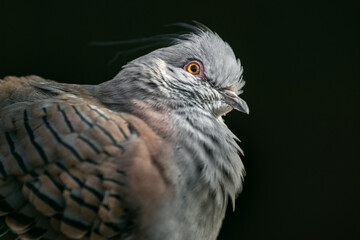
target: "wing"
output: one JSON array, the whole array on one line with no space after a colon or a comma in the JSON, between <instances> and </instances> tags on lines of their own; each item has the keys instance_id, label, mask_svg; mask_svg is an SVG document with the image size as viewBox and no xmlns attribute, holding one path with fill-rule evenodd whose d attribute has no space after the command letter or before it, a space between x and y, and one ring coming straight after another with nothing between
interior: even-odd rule
<instances>
[{"instance_id":1,"label":"wing","mask_svg":"<svg viewBox=\"0 0 360 240\"><path fill-rule=\"evenodd\" d=\"M32 92L30 87L23 86L20 91L0 81L1 94L0 99L2 103L0 110L0 239L15 239L17 235L24 239L107 239L111 238L124 239L133 234L145 218L149 218L167 189L167 182L164 172L166 144L141 120L128 114L114 112L68 93L59 94L45 99ZM22 99L27 91L32 94L32 100Z\"/></svg>"}]
</instances>

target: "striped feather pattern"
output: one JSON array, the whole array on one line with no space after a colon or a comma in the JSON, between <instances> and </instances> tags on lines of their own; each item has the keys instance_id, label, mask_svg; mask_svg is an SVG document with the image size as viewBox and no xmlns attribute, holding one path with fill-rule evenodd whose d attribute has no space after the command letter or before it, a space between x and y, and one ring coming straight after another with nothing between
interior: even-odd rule
<instances>
[{"instance_id":1,"label":"striped feather pattern","mask_svg":"<svg viewBox=\"0 0 360 240\"><path fill-rule=\"evenodd\" d=\"M0 80L0 93L0 131L0 239L17 239L17 235L23 239L87 239L96 240L113 238L122 239L128 235L132 227L130 212L125 199L128 193L127 170L129 160L121 158L130 146L136 147L140 134L127 118L132 118L124 114L117 114L85 101L70 94L59 94L55 97L36 100L40 97L35 94L33 89L32 95L28 95L32 101L23 101L22 97L27 90L31 92L31 88L28 79L7 78L6 81ZM24 83L20 91L13 82ZM41 78L35 81L41 83Z\"/></svg>"}]
</instances>

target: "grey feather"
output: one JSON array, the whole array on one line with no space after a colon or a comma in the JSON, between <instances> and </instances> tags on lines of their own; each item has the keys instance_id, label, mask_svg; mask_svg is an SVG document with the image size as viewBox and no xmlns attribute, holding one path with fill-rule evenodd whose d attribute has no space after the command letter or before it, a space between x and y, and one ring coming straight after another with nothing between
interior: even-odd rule
<instances>
[{"instance_id":1,"label":"grey feather","mask_svg":"<svg viewBox=\"0 0 360 240\"><path fill-rule=\"evenodd\" d=\"M221 117L233 108L225 103L221 90L230 88L235 94L240 94L245 83L242 77L243 71L240 60L236 58L231 47L215 33L206 28L197 28L195 32L187 34L175 40L174 45L156 50L125 65L122 71L112 80L99 85L96 91L103 104L107 105L115 111L124 110L134 113L134 109L129 108L128 103L134 100L144 101L156 109L160 106L165 106L170 109L170 115L176 128L177 136L177 150L175 156L179 183L177 187L177 192L179 199L163 211L160 217L162 221L161 229L153 230L156 239L162 239L167 233L161 234L164 227L173 233L171 239L215 239L224 217L228 196L234 207L236 195L241 191L243 178L245 174L244 167L238 153L242 151L236 142L237 138L227 127ZM205 80L200 79L184 70L184 66L191 60L199 60L204 67ZM167 221L171 218L176 218L176 221Z\"/></svg>"}]
</instances>

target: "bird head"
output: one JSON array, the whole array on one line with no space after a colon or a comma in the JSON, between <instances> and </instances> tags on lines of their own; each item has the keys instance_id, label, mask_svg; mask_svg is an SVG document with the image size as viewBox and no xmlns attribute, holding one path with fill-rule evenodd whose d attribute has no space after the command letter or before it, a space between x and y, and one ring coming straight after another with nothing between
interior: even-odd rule
<instances>
[{"instance_id":1,"label":"bird head","mask_svg":"<svg viewBox=\"0 0 360 240\"><path fill-rule=\"evenodd\" d=\"M187 34L175 39L170 46L158 49L148 54L134 60L124 66L124 68L115 78L127 83L121 85L121 91L125 94L136 92L138 96L133 96L154 105L160 102L166 105L171 109L177 109L197 107L209 112L217 118L221 117L233 109L249 114L249 109L245 101L239 97L245 82L242 78L243 69L241 65L240 60L236 58L232 48L215 33L205 27L200 28L194 28L194 32Z\"/></svg>"}]
</instances>

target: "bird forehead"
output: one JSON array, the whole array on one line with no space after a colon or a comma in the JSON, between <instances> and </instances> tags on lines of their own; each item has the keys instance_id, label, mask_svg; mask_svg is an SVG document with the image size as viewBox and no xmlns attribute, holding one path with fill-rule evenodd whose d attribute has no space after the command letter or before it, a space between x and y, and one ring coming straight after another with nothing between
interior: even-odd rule
<instances>
[{"instance_id":1,"label":"bird forehead","mask_svg":"<svg viewBox=\"0 0 360 240\"><path fill-rule=\"evenodd\" d=\"M219 85L228 84L226 85L232 84L231 81L237 81L241 75L242 68L239 61L236 57L232 49L229 44L224 41L215 33L210 32L206 32L200 35L193 35L193 37L190 41L198 58L203 62L205 69L205 75L215 83Z\"/></svg>"},{"instance_id":2,"label":"bird forehead","mask_svg":"<svg viewBox=\"0 0 360 240\"><path fill-rule=\"evenodd\" d=\"M158 49L147 55L135 60L134 62L138 61L153 62L157 59L159 60L163 60L167 67L171 67L173 66L181 69L189 63L189 61L196 60L202 62L204 69L204 73L207 78L214 86L221 87L229 87L237 83L242 73L242 69L239 61L236 57L230 45L220 38L220 36L210 30L206 31L201 31L188 34L179 39L175 40L174 44L167 47Z\"/></svg>"},{"instance_id":3,"label":"bird forehead","mask_svg":"<svg viewBox=\"0 0 360 240\"><path fill-rule=\"evenodd\" d=\"M194 35L192 41L196 49L195 51L201 56L199 57L203 57L203 61L209 63L211 66L216 67L223 68L223 70L239 69L239 68L234 52L228 43L223 40L215 33L210 32L206 32L201 35Z\"/></svg>"},{"instance_id":4,"label":"bird forehead","mask_svg":"<svg viewBox=\"0 0 360 240\"><path fill-rule=\"evenodd\" d=\"M231 47L224 41L215 33L209 32L204 32L200 34L191 34L187 42L190 48L201 57L203 57L207 60L213 60L220 59L227 62L232 63L230 62L236 63L236 59L233 51Z\"/></svg>"}]
</instances>

